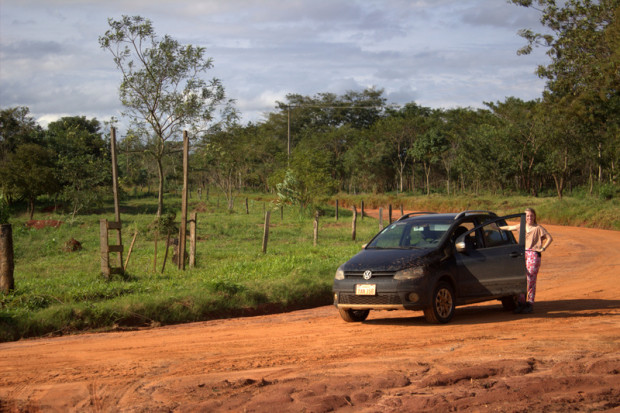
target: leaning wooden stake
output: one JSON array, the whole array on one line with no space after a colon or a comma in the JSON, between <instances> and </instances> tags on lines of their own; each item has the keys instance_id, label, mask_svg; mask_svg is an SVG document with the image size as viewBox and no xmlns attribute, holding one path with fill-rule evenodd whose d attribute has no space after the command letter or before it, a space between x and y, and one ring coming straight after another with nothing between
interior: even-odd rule
<instances>
[{"instance_id":1,"label":"leaning wooden stake","mask_svg":"<svg viewBox=\"0 0 620 413\"><path fill-rule=\"evenodd\" d=\"M128 251L128 253L125 261L124 268L125 272L127 269L128 265L132 251L138 233L137 229L134 233L134 235Z\"/></svg>"}]
</instances>

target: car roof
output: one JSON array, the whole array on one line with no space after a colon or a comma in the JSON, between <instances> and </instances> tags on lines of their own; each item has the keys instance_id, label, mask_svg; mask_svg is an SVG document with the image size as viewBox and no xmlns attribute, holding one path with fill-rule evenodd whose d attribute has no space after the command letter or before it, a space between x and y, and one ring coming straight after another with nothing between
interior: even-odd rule
<instances>
[{"instance_id":1,"label":"car roof","mask_svg":"<svg viewBox=\"0 0 620 413\"><path fill-rule=\"evenodd\" d=\"M490 218L498 216L494 212L490 211L482 210L468 210L457 213L444 213L422 212L415 212L404 215L398 219L398 221L405 220L409 220L426 219L431 218L439 220L452 220L456 221L466 217L477 216L482 216Z\"/></svg>"}]
</instances>

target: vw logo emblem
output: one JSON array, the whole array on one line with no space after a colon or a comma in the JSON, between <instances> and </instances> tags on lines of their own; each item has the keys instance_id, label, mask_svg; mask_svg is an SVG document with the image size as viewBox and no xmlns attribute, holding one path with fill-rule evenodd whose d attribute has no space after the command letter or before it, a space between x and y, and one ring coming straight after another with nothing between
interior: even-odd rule
<instances>
[{"instance_id":1,"label":"vw logo emblem","mask_svg":"<svg viewBox=\"0 0 620 413\"><path fill-rule=\"evenodd\" d=\"M370 270L366 270L363 274L363 278L366 280L369 280L372 276L372 272Z\"/></svg>"}]
</instances>

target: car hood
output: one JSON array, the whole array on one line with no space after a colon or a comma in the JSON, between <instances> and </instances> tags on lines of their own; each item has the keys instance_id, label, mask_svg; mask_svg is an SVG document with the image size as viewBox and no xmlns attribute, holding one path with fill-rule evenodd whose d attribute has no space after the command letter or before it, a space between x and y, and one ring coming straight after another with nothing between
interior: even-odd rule
<instances>
[{"instance_id":1,"label":"car hood","mask_svg":"<svg viewBox=\"0 0 620 413\"><path fill-rule=\"evenodd\" d=\"M348 271L373 270L374 271L396 271L418 265L422 265L428 261L434 250L422 249L364 249L358 253L343 265L343 270Z\"/></svg>"}]
</instances>

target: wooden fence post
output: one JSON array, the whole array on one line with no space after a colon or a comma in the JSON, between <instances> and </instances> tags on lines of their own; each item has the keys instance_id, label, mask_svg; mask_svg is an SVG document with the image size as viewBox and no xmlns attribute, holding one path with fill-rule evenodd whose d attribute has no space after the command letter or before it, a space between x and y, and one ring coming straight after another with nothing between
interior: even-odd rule
<instances>
[{"instance_id":1,"label":"wooden fence post","mask_svg":"<svg viewBox=\"0 0 620 413\"><path fill-rule=\"evenodd\" d=\"M318 241L319 221L319 212L315 210L313 225L313 246L316 246Z\"/></svg>"},{"instance_id":2,"label":"wooden fence post","mask_svg":"<svg viewBox=\"0 0 620 413\"><path fill-rule=\"evenodd\" d=\"M392 222L392 214L393 216L392 211L393 213L392 209L392 205L390 204L389 204L388 217L388 223L391 224Z\"/></svg>"},{"instance_id":3,"label":"wooden fence post","mask_svg":"<svg viewBox=\"0 0 620 413\"><path fill-rule=\"evenodd\" d=\"M269 229L270 211L266 211L265 214L264 233L263 237L262 250L263 253L266 253L269 233Z\"/></svg>"},{"instance_id":4,"label":"wooden fence post","mask_svg":"<svg viewBox=\"0 0 620 413\"><path fill-rule=\"evenodd\" d=\"M119 235L122 227L121 222L110 222L105 219L100 219L100 243L101 265L101 271L104 276L109 279L112 273L124 275L124 270L122 258L123 244L111 245L108 244L109 241L108 230L116 230ZM119 253L119 267L112 268L110 265L109 253Z\"/></svg>"},{"instance_id":5,"label":"wooden fence post","mask_svg":"<svg viewBox=\"0 0 620 413\"><path fill-rule=\"evenodd\" d=\"M335 216L335 220L338 221L339 217L339 200L336 200Z\"/></svg>"},{"instance_id":6,"label":"wooden fence post","mask_svg":"<svg viewBox=\"0 0 620 413\"><path fill-rule=\"evenodd\" d=\"M122 246L122 237L121 230L122 226L120 212L118 181L118 168L116 150L116 127L111 127L111 150L112 176L113 193L114 197L115 219L118 225L117 232L117 245ZM119 261L118 265L123 273L123 267L122 248L119 254Z\"/></svg>"},{"instance_id":7,"label":"wooden fence post","mask_svg":"<svg viewBox=\"0 0 620 413\"><path fill-rule=\"evenodd\" d=\"M12 224L0 224L0 292L7 294L14 289L14 253L12 231Z\"/></svg>"},{"instance_id":8,"label":"wooden fence post","mask_svg":"<svg viewBox=\"0 0 620 413\"><path fill-rule=\"evenodd\" d=\"M100 219L100 243L101 265L101 272L103 276L109 279L111 274L109 262L109 249L108 238L107 219Z\"/></svg>"},{"instance_id":9,"label":"wooden fence post","mask_svg":"<svg viewBox=\"0 0 620 413\"><path fill-rule=\"evenodd\" d=\"M365 209L364 206L364 202L362 199L361 204L361 218L363 221L365 212L364 209Z\"/></svg>"},{"instance_id":10,"label":"wooden fence post","mask_svg":"<svg viewBox=\"0 0 620 413\"><path fill-rule=\"evenodd\" d=\"M170 231L168 231L166 243L166 246L164 258L162 266L161 273L164 273L165 268L168 254L169 250L170 238Z\"/></svg>"},{"instance_id":11,"label":"wooden fence post","mask_svg":"<svg viewBox=\"0 0 620 413\"><path fill-rule=\"evenodd\" d=\"M190 219L190 244L189 267L194 268L196 264L196 256L197 226L197 212L192 212Z\"/></svg>"},{"instance_id":12,"label":"wooden fence post","mask_svg":"<svg viewBox=\"0 0 620 413\"><path fill-rule=\"evenodd\" d=\"M185 259L187 231L188 192L188 176L189 142L187 131L183 131L183 184L181 222L179 234L178 257L178 267L181 271L185 269Z\"/></svg>"},{"instance_id":13,"label":"wooden fence post","mask_svg":"<svg viewBox=\"0 0 620 413\"><path fill-rule=\"evenodd\" d=\"M353 206L352 209L353 214L352 221L352 240L355 241L356 239L356 226L357 214L357 210L355 206Z\"/></svg>"},{"instance_id":14,"label":"wooden fence post","mask_svg":"<svg viewBox=\"0 0 620 413\"><path fill-rule=\"evenodd\" d=\"M157 270L157 256L158 242L159 232L157 229L155 233L154 246L154 253L153 268L153 272L156 272Z\"/></svg>"}]
</instances>

